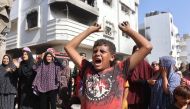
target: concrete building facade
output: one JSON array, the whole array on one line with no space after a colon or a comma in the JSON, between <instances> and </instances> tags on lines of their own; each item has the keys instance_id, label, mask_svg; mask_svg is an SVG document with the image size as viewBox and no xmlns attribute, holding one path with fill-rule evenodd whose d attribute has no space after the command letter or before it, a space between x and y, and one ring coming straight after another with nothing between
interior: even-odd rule
<instances>
[{"instance_id":1,"label":"concrete building facade","mask_svg":"<svg viewBox=\"0 0 190 109\"><path fill-rule=\"evenodd\" d=\"M187 58L187 62L190 63L190 34L184 34L183 37L186 43L186 52Z\"/></svg>"},{"instance_id":2,"label":"concrete building facade","mask_svg":"<svg viewBox=\"0 0 190 109\"><path fill-rule=\"evenodd\" d=\"M181 63L186 63L184 64L190 63L190 47L189 49L190 43L190 35L188 34L184 34L182 38L181 36L179 43L180 43L179 47L181 50L179 54L180 55L179 59L181 60Z\"/></svg>"},{"instance_id":3,"label":"concrete building facade","mask_svg":"<svg viewBox=\"0 0 190 109\"><path fill-rule=\"evenodd\" d=\"M118 28L118 23L126 20L130 22L130 26L135 30L138 30L138 8L139 0L14 0L13 4L13 8L11 11L11 25L12 23L11 31L7 38L7 44L6 49L8 53L14 54L16 50L26 46L30 47L35 55L43 52L49 47L54 47L57 51L64 52L63 48L67 41L71 40L72 38L86 29L95 22L102 24L104 32L100 33L96 33L91 35L86 39L82 42L78 50L81 52L87 53L87 58L91 59L91 51L93 43L98 39L103 38L112 41L116 45L117 51L123 54L130 54L134 43L131 38L125 36Z\"/></svg>"},{"instance_id":4,"label":"concrete building facade","mask_svg":"<svg viewBox=\"0 0 190 109\"><path fill-rule=\"evenodd\" d=\"M173 17L171 13L167 12L161 12L155 11L153 12L147 13L144 19L144 24L141 24L139 28L139 32L142 34L144 34L147 39L150 40L153 46L153 49L148 57L149 62L158 61L160 56L172 56L177 62L177 58L180 56L177 53L177 38L179 37L178 28L174 25L173 21Z\"/></svg>"}]
</instances>

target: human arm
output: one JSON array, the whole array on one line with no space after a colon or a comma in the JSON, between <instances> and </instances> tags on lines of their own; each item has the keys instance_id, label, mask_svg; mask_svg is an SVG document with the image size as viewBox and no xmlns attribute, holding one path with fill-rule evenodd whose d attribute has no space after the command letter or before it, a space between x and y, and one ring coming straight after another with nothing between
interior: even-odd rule
<instances>
[{"instance_id":1,"label":"human arm","mask_svg":"<svg viewBox=\"0 0 190 109\"><path fill-rule=\"evenodd\" d=\"M146 81L148 82L147 83L150 85L154 85L156 82L156 80L150 79Z\"/></svg>"},{"instance_id":2,"label":"human arm","mask_svg":"<svg viewBox=\"0 0 190 109\"><path fill-rule=\"evenodd\" d=\"M174 89L178 86L180 85L180 83L181 79L179 75L173 72L174 73L170 74L172 76L167 76L167 71L165 67L162 68L161 66L161 70L162 82L162 87L165 94L172 94Z\"/></svg>"},{"instance_id":3,"label":"human arm","mask_svg":"<svg viewBox=\"0 0 190 109\"><path fill-rule=\"evenodd\" d=\"M11 73L15 73L17 69L15 65L13 64L4 70L8 71L7 72Z\"/></svg>"},{"instance_id":4,"label":"human arm","mask_svg":"<svg viewBox=\"0 0 190 109\"><path fill-rule=\"evenodd\" d=\"M130 58L130 61L129 70L131 70L141 61L149 54L152 49L152 46L150 42L137 32L131 29L129 26L128 22L124 22L120 24L119 23L119 28L133 39L139 48L139 50L134 53Z\"/></svg>"},{"instance_id":5,"label":"human arm","mask_svg":"<svg viewBox=\"0 0 190 109\"><path fill-rule=\"evenodd\" d=\"M167 74L168 73L166 68L164 67L160 67L161 71L160 69L161 73L162 79L162 86L164 93L168 94L169 92L169 87L167 86L169 86Z\"/></svg>"},{"instance_id":6,"label":"human arm","mask_svg":"<svg viewBox=\"0 0 190 109\"><path fill-rule=\"evenodd\" d=\"M20 62L19 62L15 59L13 59L13 62L17 69L18 68L20 67Z\"/></svg>"},{"instance_id":7,"label":"human arm","mask_svg":"<svg viewBox=\"0 0 190 109\"><path fill-rule=\"evenodd\" d=\"M75 37L64 46L64 48L66 52L69 56L71 59L75 64L76 65L80 67L82 62L82 58L83 59L77 51L76 49L80 44L83 40L91 34L95 32L101 31L100 30L101 26L97 24L96 24L92 26L91 26L87 29Z\"/></svg>"}]
</instances>

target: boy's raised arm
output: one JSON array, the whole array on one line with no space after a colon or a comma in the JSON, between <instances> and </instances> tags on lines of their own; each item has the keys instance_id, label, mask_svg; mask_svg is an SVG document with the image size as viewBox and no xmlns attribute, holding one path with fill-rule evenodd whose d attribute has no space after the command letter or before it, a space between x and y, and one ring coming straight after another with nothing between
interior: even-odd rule
<instances>
[{"instance_id":1,"label":"boy's raised arm","mask_svg":"<svg viewBox=\"0 0 190 109\"><path fill-rule=\"evenodd\" d=\"M130 58L130 61L129 70L131 70L141 61L149 54L152 49L152 46L150 42L145 38L137 32L133 30L129 27L129 23L128 22L124 22L120 24L119 23L119 28L133 39L139 48L140 49L133 54L132 55Z\"/></svg>"},{"instance_id":2,"label":"boy's raised arm","mask_svg":"<svg viewBox=\"0 0 190 109\"><path fill-rule=\"evenodd\" d=\"M71 59L75 64L76 65L80 67L82 61L82 57L80 55L77 51L76 49L84 39L92 33L97 32L98 32L101 27L101 26L97 24L93 24L95 25L91 26L87 29L75 37L64 46L64 48L66 52L69 56Z\"/></svg>"}]
</instances>

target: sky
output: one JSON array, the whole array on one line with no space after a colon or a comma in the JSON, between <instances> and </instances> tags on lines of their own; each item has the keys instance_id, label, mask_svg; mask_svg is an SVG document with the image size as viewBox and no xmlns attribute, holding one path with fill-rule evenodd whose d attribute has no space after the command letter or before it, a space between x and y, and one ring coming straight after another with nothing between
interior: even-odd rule
<instances>
[{"instance_id":1,"label":"sky","mask_svg":"<svg viewBox=\"0 0 190 109\"><path fill-rule=\"evenodd\" d=\"M161 11L170 12L173 16L173 20L175 25L178 27L179 33L180 35L188 33L190 34L190 0L138 0L140 1L139 6L139 24L142 24L144 21L145 14L152 11Z\"/></svg>"}]
</instances>

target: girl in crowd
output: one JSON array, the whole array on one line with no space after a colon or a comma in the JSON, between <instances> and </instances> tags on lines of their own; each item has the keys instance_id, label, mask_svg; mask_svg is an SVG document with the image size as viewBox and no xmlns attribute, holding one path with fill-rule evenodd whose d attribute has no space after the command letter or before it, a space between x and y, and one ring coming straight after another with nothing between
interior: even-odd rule
<instances>
[{"instance_id":1,"label":"girl in crowd","mask_svg":"<svg viewBox=\"0 0 190 109\"><path fill-rule=\"evenodd\" d=\"M60 81L59 77L60 77L58 72L60 72L63 68L63 66L58 62L54 60L54 57L52 53L50 52L46 52L44 55L43 60L35 66L34 67L34 68L37 73L37 74L33 83L33 87L36 94L39 94L40 100L40 109L49 109L49 104L51 105L51 109L56 109L56 99L58 91L58 89Z\"/></svg>"},{"instance_id":2,"label":"girl in crowd","mask_svg":"<svg viewBox=\"0 0 190 109\"><path fill-rule=\"evenodd\" d=\"M181 83L183 85L185 85L190 86L190 64L187 64L186 67L187 68L184 75L183 76Z\"/></svg>"},{"instance_id":3,"label":"girl in crowd","mask_svg":"<svg viewBox=\"0 0 190 109\"><path fill-rule=\"evenodd\" d=\"M22 62L21 60L20 66L18 70L19 78L19 95L18 93L19 99L19 105L20 109L37 109L39 105L38 104L38 100L37 96L33 94L32 85L32 83L35 77L36 73L33 69L34 61L33 57L31 52L27 51L23 51L22 58Z\"/></svg>"},{"instance_id":4,"label":"girl in crowd","mask_svg":"<svg viewBox=\"0 0 190 109\"><path fill-rule=\"evenodd\" d=\"M180 85L180 81L181 79L179 75L174 71L175 63L176 62L172 59L173 58L168 56L164 56L160 58L159 64L160 68L159 70L160 74L159 74L155 83L152 87L151 90L151 98L150 109L168 109L172 102L173 98L172 99L173 94L173 90L178 86Z\"/></svg>"},{"instance_id":5,"label":"girl in crowd","mask_svg":"<svg viewBox=\"0 0 190 109\"><path fill-rule=\"evenodd\" d=\"M159 63L157 61L153 61L151 65L155 74L156 73L159 71Z\"/></svg>"},{"instance_id":6,"label":"girl in crowd","mask_svg":"<svg viewBox=\"0 0 190 109\"><path fill-rule=\"evenodd\" d=\"M188 105L190 102L190 88L189 87L185 85L181 85L181 86L176 87L174 91L173 98L174 96L174 102L170 107L170 109L187 109Z\"/></svg>"},{"instance_id":7,"label":"girl in crowd","mask_svg":"<svg viewBox=\"0 0 190 109\"><path fill-rule=\"evenodd\" d=\"M13 63L12 58L8 55L4 55L2 61L2 65L0 67L0 109L14 109L14 99L17 92L17 78L18 80L17 76L16 67Z\"/></svg>"}]
</instances>

